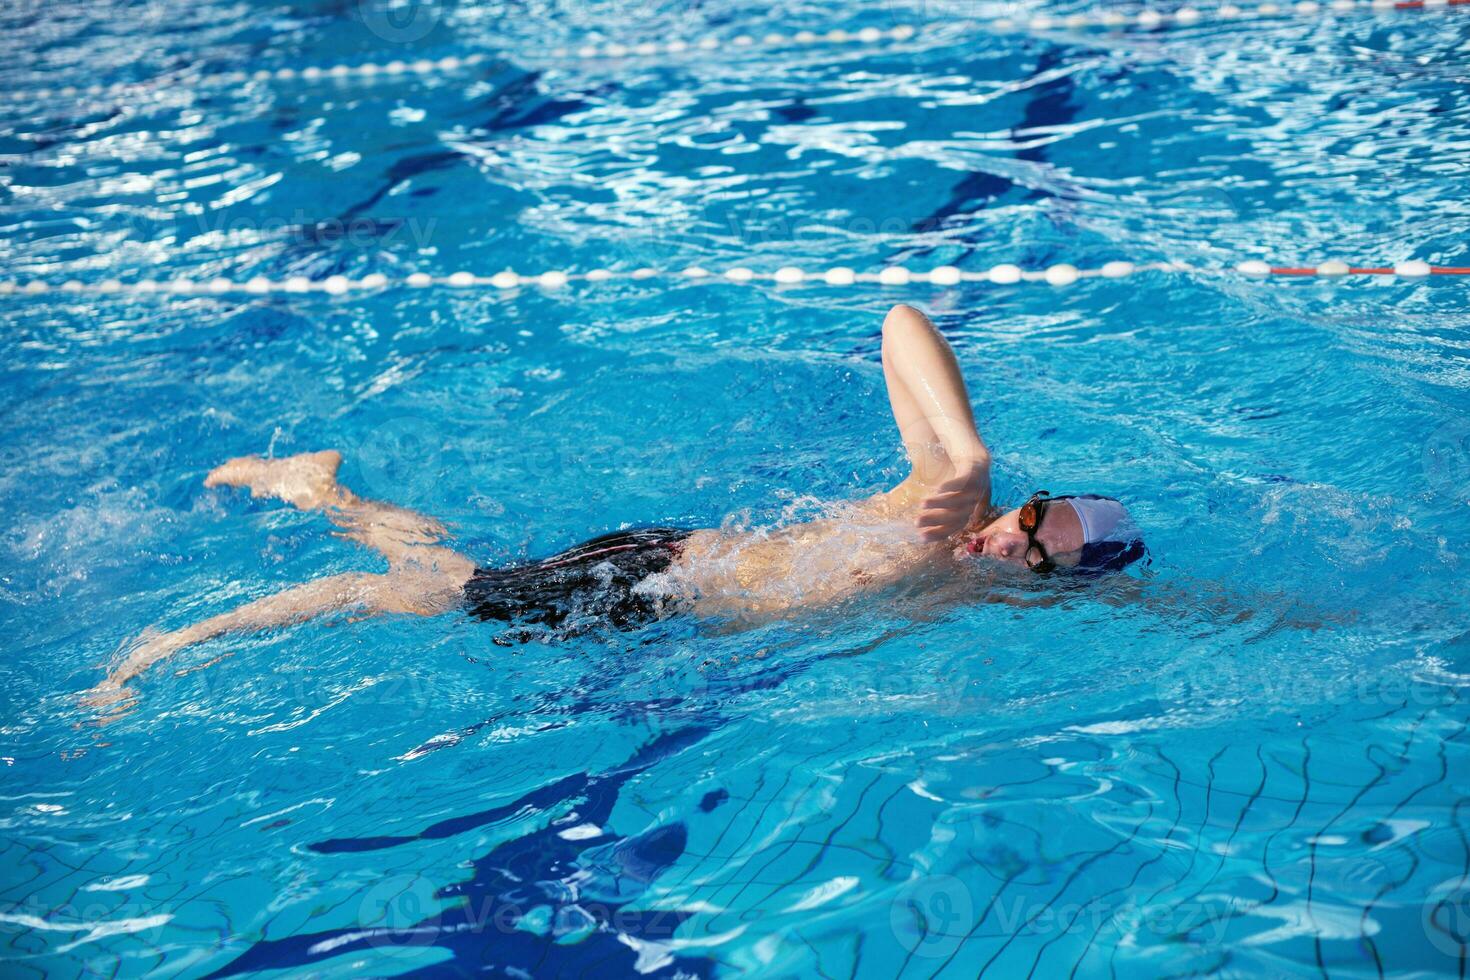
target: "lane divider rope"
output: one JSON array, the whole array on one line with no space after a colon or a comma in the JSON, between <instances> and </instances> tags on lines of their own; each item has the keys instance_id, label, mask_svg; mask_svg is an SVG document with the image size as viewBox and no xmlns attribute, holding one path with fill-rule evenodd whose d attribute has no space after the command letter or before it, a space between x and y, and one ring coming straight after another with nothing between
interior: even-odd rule
<instances>
[{"instance_id":1,"label":"lane divider rope","mask_svg":"<svg viewBox=\"0 0 1470 980\"><path fill-rule=\"evenodd\" d=\"M400 288L421 289L430 287L515 289L523 287L560 288L576 282L596 284L617 280L644 281L662 277L691 281L710 280L741 284L770 282L779 285L820 284L831 286L874 284L893 287L919 283L947 286L968 282L997 284L1043 283L1060 288L1090 278L1121 279L1140 272L1189 273L1207 275L1234 272L1250 278L1297 277L1393 276L1410 281L1435 276L1468 276L1470 267L1433 266L1417 259L1390 266L1352 266L1334 259L1315 266L1274 266L1260 260L1248 260L1230 268L1199 268L1176 262L1142 263L1113 261L1091 270L1064 263L1029 271L1013 264L1000 264L982 271L966 271L950 265L919 272L902 266L888 266L876 272L860 272L845 266L810 272L791 265L764 273L740 265L717 273L696 265L675 271L647 268L618 272L599 268L583 273L554 270L529 275L507 270L486 276L464 271L442 276L417 273L395 278L377 272L357 279L339 275L318 279L291 277L277 281L263 276L239 281L227 278L120 281L112 278L90 283L73 279L57 284L44 280L0 281L0 296L85 295L248 295L325 293L332 295Z\"/></svg>"},{"instance_id":2,"label":"lane divider rope","mask_svg":"<svg viewBox=\"0 0 1470 980\"><path fill-rule=\"evenodd\" d=\"M1470 7L1470 0L1298 0L1282 3L1266 0L1258 3L1227 3L1204 9L1187 6L1168 12L1147 8L1132 14L1109 10L1059 15L1040 13L960 21L997 32L1105 29L1110 30L1137 29L1146 31L1252 19L1318 15L1324 11L1347 12L1362 10L1385 12ZM190 75L175 73L144 81L12 90L8 95L11 102L44 101L53 98L92 98L131 94L192 77L201 82L225 87L253 82L282 81L320 82L453 74L489 62L496 57L483 52L460 56L351 64L215 72ZM712 37L633 43L610 42L552 46L545 55L552 61L620 60L713 51L723 49L789 48L816 45L877 45L910 40L929 28L901 25L888 29L869 27L856 30L798 31L792 33L742 34L729 39Z\"/></svg>"},{"instance_id":3,"label":"lane divider rope","mask_svg":"<svg viewBox=\"0 0 1470 980\"><path fill-rule=\"evenodd\" d=\"M1150 31L1172 27L1189 27L1204 23L1297 16L1306 17L1316 16L1327 10L1344 13L1360 10L1386 12L1470 6L1470 0L1298 0L1282 3L1265 0L1246 4L1224 3L1217 7L1202 9L1186 6L1168 12L1146 8L1131 15L1116 11L1081 12L1063 16L1038 13L1022 18L999 17L988 22L993 29L1002 31L1025 28L1040 31L1060 29L1086 29L1095 28L1118 29L1131 27Z\"/></svg>"},{"instance_id":4,"label":"lane divider rope","mask_svg":"<svg viewBox=\"0 0 1470 980\"><path fill-rule=\"evenodd\" d=\"M340 64L324 68L320 67L262 69L190 74L177 72L147 80L83 86L64 86L13 91L9 97L12 101L43 101L53 97L70 98L88 98L130 94L157 89L170 82L196 81L226 87L254 82L299 80L309 82L451 74L492 61L491 56L482 52L463 56L449 56L438 59L396 60L380 63Z\"/></svg>"}]
</instances>

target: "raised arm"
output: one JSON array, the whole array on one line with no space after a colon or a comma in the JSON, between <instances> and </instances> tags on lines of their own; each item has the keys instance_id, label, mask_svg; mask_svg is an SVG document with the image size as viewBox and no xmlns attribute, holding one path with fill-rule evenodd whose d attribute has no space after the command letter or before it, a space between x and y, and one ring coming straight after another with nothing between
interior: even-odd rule
<instances>
[{"instance_id":1,"label":"raised arm","mask_svg":"<svg viewBox=\"0 0 1470 980\"><path fill-rule=\"evenodd\" d=\"M939 541L963 529L977 514L982 516L990 507L990 452L976 429L966 387L951 347L925 315L910 306L897 305L884 318L882 354L884 370L892 411L913 467L912 474L890 492L889 500L901 506L917 508L917 524L924 540Z\"/></svg>"}]
</instances>

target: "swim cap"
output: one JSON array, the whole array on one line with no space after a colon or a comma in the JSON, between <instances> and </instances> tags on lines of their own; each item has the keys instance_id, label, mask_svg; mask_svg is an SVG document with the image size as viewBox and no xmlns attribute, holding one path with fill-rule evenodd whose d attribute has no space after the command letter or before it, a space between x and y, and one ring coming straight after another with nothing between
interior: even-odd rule
<instances>
[{"instance_id":1,"label":"swim cap","mask_svg":"<svg viewBox=\"0 0 1470 980\"><path fill-rule=\"evenodd\" d=\"M1075 571L1096 573L1119 570L1144 556L1147 552L1140 532L1121 503L1113 498L1089 494L1053 498L1066 501L1073 508L1081 525L1084 541Z\"/></svg>"}]
</instances>

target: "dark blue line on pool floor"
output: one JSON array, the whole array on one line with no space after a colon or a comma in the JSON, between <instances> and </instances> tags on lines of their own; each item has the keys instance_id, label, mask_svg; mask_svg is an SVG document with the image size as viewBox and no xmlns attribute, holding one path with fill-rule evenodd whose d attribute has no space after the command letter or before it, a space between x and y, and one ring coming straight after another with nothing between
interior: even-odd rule
<instances>
[{"instance_id":1,"label":"dark blue line on pool floor","mask_svg":"<svg viewBox=\"0 0 1470 980\"><path fill-rule=\"evenodd\" d=\"M641 973L634 970L640 954L619 936L650 942L668 941L689 914L677 911L632 911L629 906L684 853L688 834L682 822L661 825L629 838L605 830L624 783L708 736L709 728L690 726L659 736L616 769L597 775L582 773L562 778L505 805L432 825L418 835L324 841L309 848L320 854L360 853L461 833L532 809L551 814L560 803L576 811L575 823L600 828L586 838L569 840L561 835L573 822L557 820L525 836L502 844L473 861L470 879L438 890L436 899L460 899L459 904L403 928L344 928L256 942L236 959L208 976L221 977L257 970L299 970L335 957L381 949L440 948L452 954L448 960L412 971L416 976L511 975L614 977L711 976L716 961L705 957L672 956L662 965ZM514 927L522 914L549 906L551 927L545 936ZM557 943L561 925L591 929L583 940L565 945ZM580 905L577 896L588 892L617 897Z\"/></svg>"}]
</instances>

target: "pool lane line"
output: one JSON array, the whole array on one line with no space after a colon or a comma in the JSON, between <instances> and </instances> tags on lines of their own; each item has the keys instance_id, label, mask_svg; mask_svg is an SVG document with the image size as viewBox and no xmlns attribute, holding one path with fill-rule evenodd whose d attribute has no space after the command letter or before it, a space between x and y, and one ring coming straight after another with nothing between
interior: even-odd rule
<instances>
[{"instance_id":1,"label":"pool lane line","mask_svg":"<svg viewBox=\"0 0 1470 980\"><path fill-rule=\"evenodd\" d=\"M199 73L172 72L153 79L81 86L70 85L13 90L7 94L11 102L44 101L53 98L94 98L135 94L186 81L223 87L265 81L310 82L362 80L455 74L507 56L479 52L463 56L332 65ZM788 48L820 44L877 44L887 41L905 41L917 35L919 27L900 25L890 29L866 28L854 31L836 29L825 32L799 31L789 35L772 33L760 37L744 34L729 38L706 37L692 41L678 39L662 42L588 44L557 46L547 49L546 58L555 61L592 61L643 58L714 51L721 49Z\"/></svg>"},{"instance_id":2,"label":"pool lane line","mask_svg":"<svg viewBox=\"0 0 1470 980\"><path fill-rule=\"evenodd\" d=\"M1304 276L1323 275L1315 268L1272 267L1270 271L1274 275L1287 275ZM1401 275L1395 268L1370 268L1350 267L1346 274L1361 275ZM1444 275L1470 275L1470 267L1431 267L1429 274Z\"/></svg>"},{"instance_id":3,"label":"pool lane line","mask_svg":"<svg viewBox=\"0 0 1470 980\"><path fill-rule=\"evenodd\" d=\"M627 271L596 269L583 273L553 270L531 275L505 270L486 276L463 271L444 276L415 273L395 279L379 272L356 279L340 275L319 279L297 276L277 281L262 276L239 281L227 278L120 281L112 278L89 284L74 278L58 284L44 280L0 281L0 296L89 295L248 295L375 292L393 288L422 289L440 287L463 289L488 287L503 291L528 287L558 289L577 282L595 284L617 280L634 281L669 278L691 281L711 280L739 284L771 282L779 286L814 284L833 286L872 284L890 287L918 284L950 286L966 283L1012 284L1037 282L1063 288L1083 279L1122 279L1139 272L1190 273L1200 275L1239 274L1250 278L1297 277L1393 276L1410 281L1435 276L1470 276L1470 267L1436 266L1415 259L1390 266L1353 266L1334 260L1311 266L1274 266L1260 260L1247 260L1232 267L1202 268L1176 262L1136 263L1116 260L1090 270L1063 263L1029 271L1008 262L975 272L943 265L924 272L892 265L875 272L861 272L846 266L811 272L789 265L768 273L737 265L717 273L696 265L678 271L646 267Z\"/></svg>"},{"instance_id":4,"label":"pool lane line","mask_svg":"<svg viewBox=\"0 0 1470 980\"><path fill-rule=\"evenodd\" d=\"M722 50L788 49L806 46L850 44L876 46L889 42L903 42L958 25L973 26L998 32L1105 29L1111 30L1136 29L1149 32L1166 28L1296 16L1314 16L1324 11L1343 13L1364 10L1376 12L1437 10L1470 6L1470 0L1304 0L1283 4L1267 0L1256 4L1238 5L1231 2L1203 10L1188 6L1167 12L1147 8L1131 15L1109 10L1056 16L1046 13L953 21L923 25L899 25L886 30L873 27L851 30L776 32L760 35L743 34L730 38L705 37L694 40L647 41L635 43L609 42L551 46L545 53L546 61L596 61L640 59ZM479 52L470 55L323 66L189 73L172 72L153 79L81 86L69 85L10 90L9 102L44 101L54 98L94 98L135 94L190 80L202 84L224 87L264 81L308 82L362 80L455 74L510 55Z\"/></svg>"},{"instance_id":5,"label":"pool lane line","mask_svg":"<svg viewBox=\"0 0 1470 980\"><path fill-rule=\"evenodd\" d=\"M470 55L349 64L215 72L170 72L153 79L81 86L71 85L12 90L8 95L11 101L35 101L58 97L69 98L126 95L185 81L223 86L270 81L320 82L454 74L508 56L479 52ZM852 44L876 45L888 41L906 42L921 31L913 25L900 25L886 30L870 27L857 30L799 31L790 34L770 33L760 36L743 34L730 38L706 37L690 41L680 39L658 42L556 45L547 49L544 57L553 61L587 61L620 60L716 51L722 49L790 48L815 45Z\"/></svg>"},{"instance_id":6,"label":"pool lane line","mask_svg":"<svg viewBox=\"0 0 1470 980\"><path fill-rule=\"evenodd\" d=\"M339 64L326 67L284 68L196 73L173 72L152 79L106 84L47 87L14 91L9 94L10 101L41 101L55 97L70 98L88 98L135 94L161 88L172 83L189 83L226 86L268 81L330 81L452 74L490 62L493 57L485 52L463 56L450 56L437 59L396 60L380 63Z\"/></svg>"},{"instance_id":7,"label":"pool lane line","mask_svg":"<svg viewBox=\"0 0 1470 980\"><path fill-rule=\"evenodd\" d=\"M1035 31L1133 28L1149 31L1175 27L1189 27L1209 23L1231 23L1243 20L1315 16L1325 11L1345 13L1361 10L1380 12L1445 8L1470 5L1470 0L1320 0L1299 0L1293 3L1278 3L1273 0L1265 0L1261 3L1244 5L1229 3L1204 9L1187 6L1169 12L1147 8L1130 15L1115 11L1103 11L1057 16L1039 12L1026 17L998 17L983 23L999 33L1027 28Z\"/></svg>"},{"instance_id":8,"label":"pool lane line","mask_svg":"<svg viewBox=\"0 0 1470 980\"><path fill-rule=\"evenodd\" d=\"M1434 266L1420 260L1408 261L1392 266L1353 266L1337 260L1328 261L1315 266L1274 266L1259 260L1248 260L1237 265L1234 270L1246 276L1257 278L1273 276L1335 278L1351 275L1395 276L1407 279L1419 279L1434 275L1449 276L1470 275L1470 267Z\"/></svg>"},{"instance_id":9,"label":"pool lane line","mask_svg":"<svg viewBox=\"0 0 1470 980\"><path fill-rule=\"evenodd\" d=\"M129 95L161 89L170 84L193 83L225 87L253 82L298 80L310 82L439 75L452 74L490 62L493 57L483 52L460 57L452 56L437 59L397 60L381 63L340 64L327 67L286 68L208 73L173 73L146 80L84 86L59 86L14 91L9 95L10 101L43 101L54 97L71 98L92 98Z\"/></svg>"}]
</instances>

